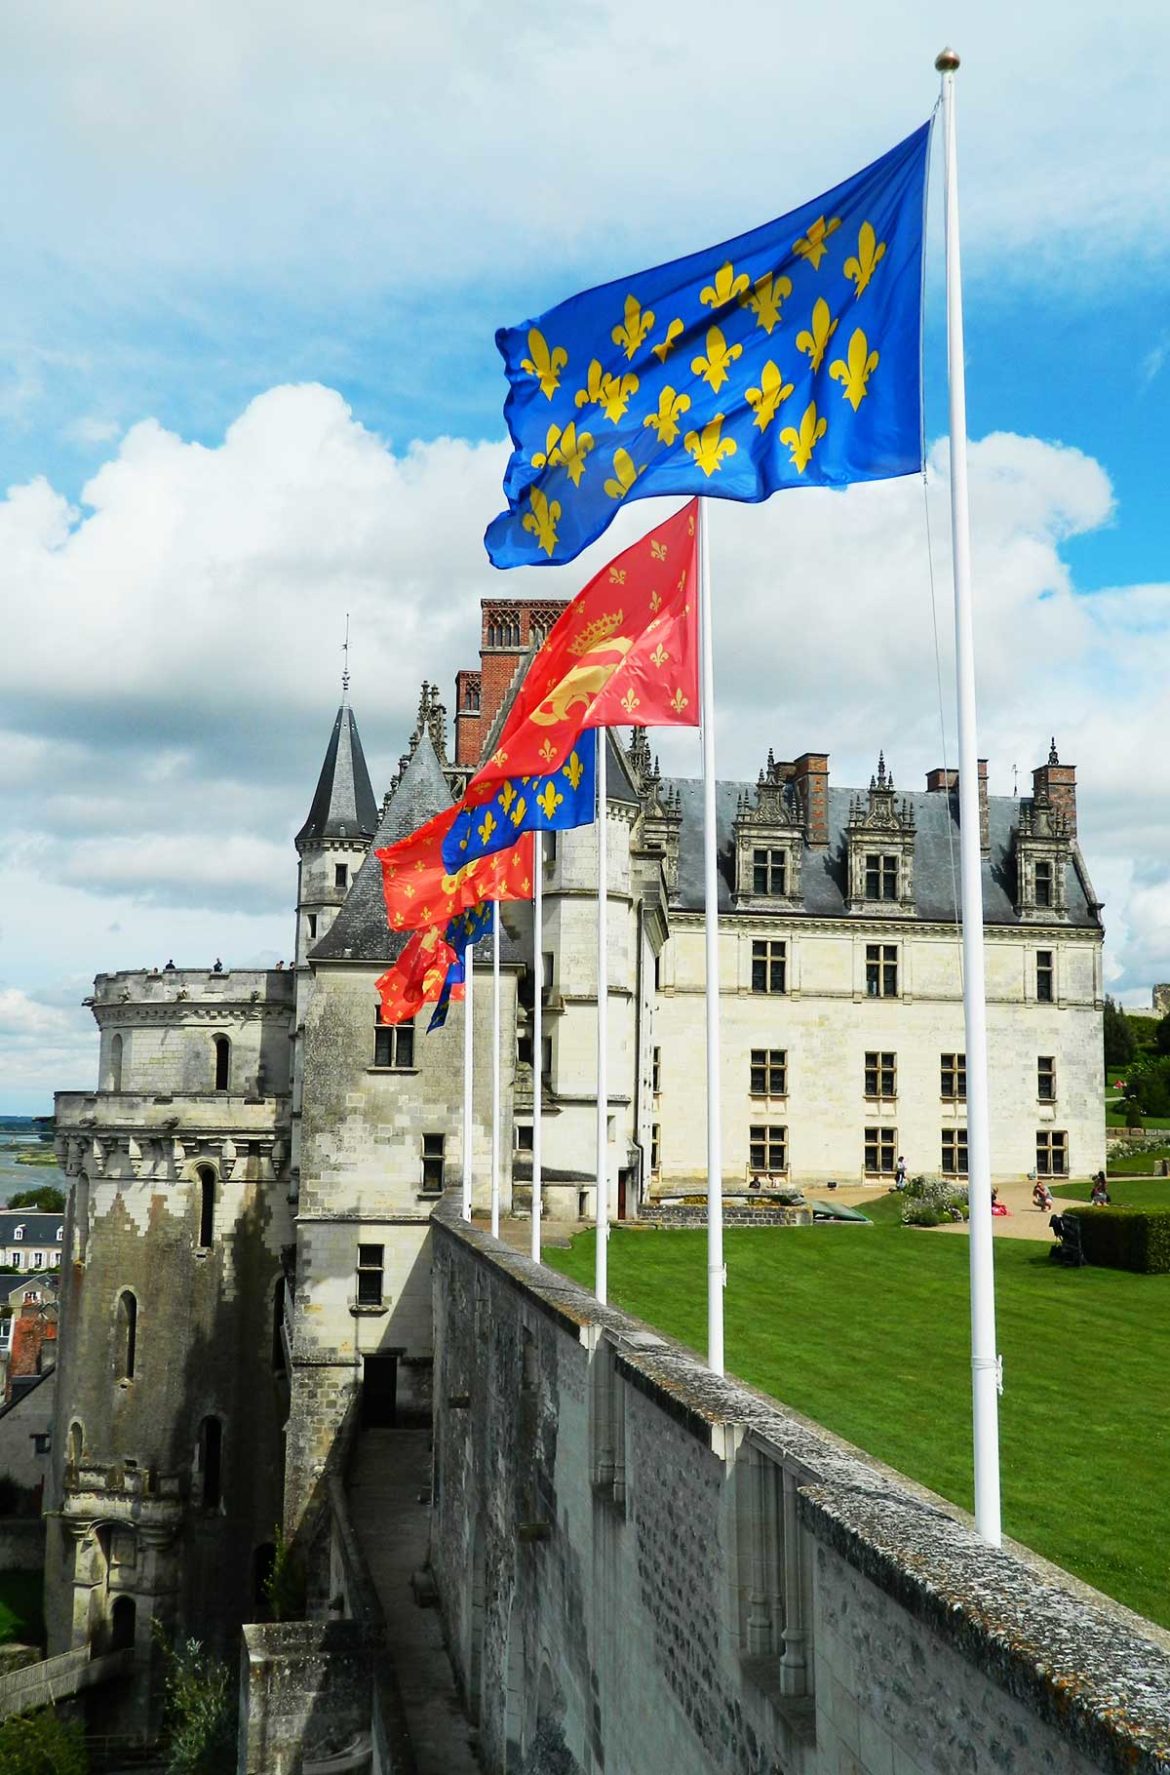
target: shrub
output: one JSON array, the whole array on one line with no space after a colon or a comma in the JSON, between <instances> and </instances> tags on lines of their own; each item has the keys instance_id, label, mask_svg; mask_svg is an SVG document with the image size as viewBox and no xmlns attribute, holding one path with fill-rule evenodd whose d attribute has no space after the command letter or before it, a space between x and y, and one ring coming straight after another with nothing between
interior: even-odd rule
<instances>
[{"instance_id":1,"label":"shrub","mask_svg":"<svg viewBox=\"0 0 1170 1775\"><path fill-rule=\"evenodd\" d=\"M234 1669L205 1652L200 1641L193 1639L170 1646L161 1631L156 1629L156 1636L166 1662L164 1729L167 1743L166 1775L216 1775L235 1766L237 1731L237 1686Z\"/></svg>"},{"instance_id":2,"label":"shrub","mask_svg":"<svg viewBox=\"0 0 1170 1775\"><path fill-rule=\"evenodd\" d=\"M1126 1103L1125 1116L1125 1126L1130 1129L1135 1129L1139 1130L1143 1128L1143 1119L1140 1104L1131 1099Z\"/></svg>"},{"instance_id":3,"label":"shrub","mask_svg":"<svg viewBox=\"0 0 1170 1775\"><path fill-rule=\"evenodd\" d=\"M272 1568L263 1583L263 1594L274 1621L288 1621L303 1619L306 1605L306 1579L301 1563L289 1542L285 1539L282 1528L278 1525L275 1531L275 1547Z\"/></svg>"},{"instance_id":4,"label":"shrub","mask_svg":"<svg viewBox=\"0 0 1170 1775\"><path fill-rule=\"evenodd\" d=\"M954 1220L965 1220L968 1216L968 1204L965 1191L946 1179L918 1176L909 1180L906 1186L902 1214L902 1225L932 1227Z\"/></svg>"},{"instance_id":5,"label":"shrub","mask_svg":"<svg viewBox=\"0 0 1170 1775\"><path fill-rule=\"evenodd\" d=\"M1080 1226L1085 1259L1091 1264L1149 1274L1170 1273L1170 1209L1131 1209L1119 1207L1100 1207L1074 1211Z\"/></svg>"}]
</instances>

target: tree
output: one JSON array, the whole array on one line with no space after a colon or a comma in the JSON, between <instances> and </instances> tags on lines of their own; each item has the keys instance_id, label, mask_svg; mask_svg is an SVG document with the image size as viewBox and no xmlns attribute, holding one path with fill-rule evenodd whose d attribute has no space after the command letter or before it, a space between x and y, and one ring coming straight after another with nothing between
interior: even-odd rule
<instances>
[{"instance_id":1,"label":"tree","mask_svg":"<svg viewBox=\"0 0 1170 1775\"><path fill-rule=\"evenodd\" d=\"M1133 1031L1127 1018L1112 999L1106 996L1103 1018L1104 1066L1106 1074L1127 1067L1135 1053L1136 1043Z\"/></svg>"},{"instance_id":2,"label":"tree","mask_svg":"<svg viewBox=\"0 0 1170 1775\"><path fill-rule=\"evenodd\" d=\"M65 1721L49 1707L24 1716L11 1716L0 1723L0 1775L87 1775L90 1764L80 1723Z\"/></svg>"},{"instance_id":3,"label":"tree","mask_svg":"<svg viewBox=\"0 0 1170 1775\"><path fill-rule=\"evenodd\" d=\"M222 1775L222 1771L235 1767L237 1730L237 1684L234 1670L205 1652L200 1641L192 1639L169 1646L163 1633L156 1627L156 1638L162 1649L166 1665L164 1727L167 1739L167 1775Z\"/></svg>"},{"instance_id":4,"label":"tree","mask_svg":"<svg viewBox=\"0 0 1170 1775\"><path fill-rule=\"evenodd\" d=\"M1159 1053L1163 1055L1170 1055L1170 1012L1157 1023L1155 1033L1155 1045Z\"/></svg>"},{"instance_id":5,"label":"tree","mask_svg":"<svg viewBox=\"0 0 1170 1775\"><path fill-rule=\"evenodd\" d=\"M66 1205L64 1193L58 1188L50 1185L43 1185L36 1188L18 1192L10 1197L7 1204L8 1209L24 1208L49 1213L63 1213Z\"/></svg>"}]
</instances>

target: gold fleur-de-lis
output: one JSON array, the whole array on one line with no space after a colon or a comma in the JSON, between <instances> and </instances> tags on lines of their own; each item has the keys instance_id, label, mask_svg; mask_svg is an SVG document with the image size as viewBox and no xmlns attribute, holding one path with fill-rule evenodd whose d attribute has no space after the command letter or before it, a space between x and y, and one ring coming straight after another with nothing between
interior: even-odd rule
<instances>
[{"instance_id":1,"label":"gold fleur-de-lis","mask_svg":"<svg viewBox=\"0 0 1170 1775\"><path fill-rule=\"evenodd\" d=\"M540 489L534 487L530 491L529 497L531 510L522 518L522 528L536 537L539 546L550 558L554 551L558 538L556 526L562 511L560 503L547 497Z\"/></svg>"},{"instance_id":2,"label":"gold fleur-de-lis","mask_svg":"<svg viewBox=\"0 0 1170 1775\"><path fill-rule=\"evenodd\" d=\"M492 762L498 766L500 766L507 762L508 756L507 750L500 746L493 755ZM559 517L559 509L557 514Z\"/></svg>"},{"instance_id":3,"label":"gold fleur-de-lis","mask_svg":"<svg viewBox=\"0 0 1170 1775\"><path fill-rule=\"evenodd\" d=\"M785 275L778 273L766 273L757 280L751 288L739 297L740 306L750 308L756 317L757 324L769 335L781 319L781 303L792 291L792 281Z\"/></svg>"},{"instance_id":4,"label":"gold fleur-de-lis","mask_svg":"<svg viewBox=\"0 0 1170 1775\"><path fill-rule=\"evenodd\" d=\"M687 572L684 568L683 572L680 576L677 585L677 589L680 593L685 590L687 579ZM689 534L694 535L693 526L689 525Z\"/></svg>"},{"instance_id":5,"label":"gold fleur-de-lis","mask_svg":"<svg viewBox=\"0 0 1170 1775\"><path fill-rule=\"evenodd\" d=\"M534 328L528 333L528 347L530 356L521 361L521 368L537 378L542 393L550 401L560 384L560 372L568 365L568 352L560 346L550 348L541 332Z\"/></svg>"},{"instance_id":6,"label":"gold fleur-de-lis","mask_svg":"<svg viewBox=\"0 0 1170 1775\"><path fill-rule=\"evenodd\" d=\"M430 920L432 909L428 903L420 908L420 917L424 920Z\"/></svg>"},{"instance_id":7,"label":"gold fleur-de-lis","mask_svg":"<svg viewBox=\"0 0 1170 1775\"><path fill-rule=\"evenodd\" d=\"M652 558L659 561L665 561L667 557L668 548L666 544L656 539L651 539L650 547Z\"/></svg>"},{"instance_id":8,"label":"gold fleur-de-lis","mask_svg":"<svg viewBox=\"0 0 1170 1775\"><path fill-rule=\"evenodd\" d=\"M827 238L839 229L842 220L838 216L827 219L822 215L810 225L806 234L794 243L793 250L798 257L805 258L814 270L818 269L827 249Z\"/></svg>"},{"instance_id":9,"label":"gold fleur-de-lis","mask_svg":"<svg viewBox=\"0 0 1170 1775\"><path fill-rule=\"evenodd\" d=\"M843 398L848 401L856 413L867 392L868 379L879 363L879 353L875 350L870 352L865 332L855 328L849 343L846 359L838 359L831 362L829 374L831 378L843 384Z\"/></svg>"},{"instance_id":10,"label":"gold fleur-de-lis","mask_svg":"<svg viewBox=\"0 0 1170 1775\"><path fill-rule=\"evenodd\" d=\"M801 419L799 431L789 426L780 432L780 441L789 447L792 464L802 475L811 459L814 447L827 432L827 421L822 417L818 419L815 401L809 403Z\"/></svg>"},{"instance_id":11,"label":"gold fleur-de-lis","mask_svg":"<svg viewBox=\"0 0 1170 1775\"><path fill-rule=\"evenodd\" d=\"M564 797L557 792L554 782L550 779L546 783L543 791L536 798L537 803L547 821L551 821L557 808L563 804Z\"/></svg>"},{"instance_id":12,"label":"gold fleur-de-lis","mask_svg":"<svg viewBox=\"0 0 1170 1775\"><path fill-rule=\"evenodd\" d=\"M718 392L728 378L729 366L742 355L743 347L740 343L728 344L720 327L713 326L708 329L706 340L706 356L698 355L692 361L691 367L694 374L702 376L714 392Z\"/></svg>"},{"instance_id":13,"label":"gold fleur-de-lis","mask_svg":"<svg viewBox=\"0 0 1170 1775\"><path fill-rule=\"evenodd\" d=\"M631 686L626 692L624 696L621 700L621 705L628 715L633 715L634 711L638 708L640 701Z\"/></svg>"},{"instance_id":14,"label":"gold fleur-de-lis","mask_svg":"<svg viewBox=\"0 0 1170 1775\"><path fill-rule=\"evenodd\" d=\"M594 437L585 430L577 431L575 422L570 421L563 431L555 425L550 425L547 432L545 451L534 454L532 460L535 467L563 465L575 487L579 486L584 472L585 457L594 446Z\"/></svg>"},{"instance_id":15,"label":"gold fleur-de-lis","mask_svg":"<svg viewBox=\"0 0 1170 1775\"><path fill-rule=\"evenodd\" d=\"M666 386L660 393L657 411L643 419L643 428L654 429L660 443L668 446L676 441L680 429L678 419L680 415L690 409L692 403L689 396L684 393L677 393L671 386Z\"/></svg>"},{"instance_id":16,"label":"gold fleur-de-lis","mask_svg":"<svg viewBox=\"0 0 1170 1775\"><path fill-rule=\"evenodd\" d=\"M627 576L627 570L611 565L609 569L609 579L611 583L624 584Z\"/></svg>"},{"instance_id":17,"label":"gold fleur-de-lis","mask_svg":"<svg viewBox=\"0 0 1170 1775\"><path fill-rule=\"evenodd\" d=\"M615 344L624 348L626 359L630 362L654 324L655 314L650 310L642 310L637 297L631 293L626 296L624 307L624 321L612 329L611 338Z\"/></svg>"},{"instance_id":18,"label":"gold fleur-de-lis","mask_svg":"<svg viewBox=\"0 0 1170 1775\"><path fill-rule=\"evenodd\" d=\"M415 895L415 889L411 884L405 883L402 890L405 896L408 900L413 899Z\"/></svg>"},{"instance_id":19,"label":"gold fleur-de-lis","mask_svg":"<svg viewBox=\"0 0 1170 1775\"><path fill-rule=\"evenodd\" d=\"M855 283L855 297L860 297L869 284L876 268L886 253L886 243L877 241L875 230L868 220L861 225L856 256L851 256L844 261L843 270L845 277Z\"/></svg>"},{"instance_id":20,"label":"gold fleur-de-lis","mask_svg":"<svg viewBox=\"0 0 1170 1775\"><path fill-rule=\"evenodd\" d=\"M605 493L614 500L624 499L632 489L639 475L644 472L644 466L636 468L628 452L622 447L615 451L612 465L614 473L612 478L607 478L603 484Z\"/></svg>"},{"instance_id":21,"label":"gold fleur-de-lis","mask_svg":"<svg viewBox=\"0 0 1170 1775\"><path fill-rule=\"evenodd\" d=\"M511 822L515 828L519 828L524 818L527 808L526 799L522 796L518 796L516 803L510 814Z\"/></svg>"},{"instance_id":22,"label":"gold fleur-de-lis","mask_svg":"<svg viewBox=\"0 0 1170 1775\"><path fill-rule=\"evenodd\" d=\"M508 813L517 795L517 791L513 783L509 781L503 787L498 797L498 801L504 813Z\"/></svg>"},{"instance_id":23,"label":"gold fleur-de-lis","mask_svg":"<svg viewBox=\"0 0 1170 1775\"><path fill-rule=\"evenodd\" d=\"M655 650L650 656L651 661L659 670L669 658L669 653L660 641Z\"/></svg>"},{"instance_id":24,"label":"gold fleur-de-lis","mask_svg":"<svg viewBox=\"0 0 1170 1775\"><path fill-rule=\"evenodd\" d=\"M598 406L615 426L625 414L629 400L639 387L639 378L632 373L619 377L602 370L599 360L595 359L590 362L586 387L575 394L575 405L580 408L590 404Z\"/></svg>"},{"instance_id":25,"label":"gold fleur-de-lis","mask_svg":"<svg viewBox=\"0 0 1170 1775\"><path fill-rule=\"evenodd\" d=\"M712 283L700 290L699 303L718 309L728 305L749 287L750 279L746 273L735 274L732 263L728 260L715 274Z\"/></svg>"},{"instance_id":26,"label":"gold fleur-de-lis","mask_svg":"<svg viewBox=\"0 0 1170 1775\"><path fill-rule=\"evenodd\" d=\"M671 708L677 713L681 714L689 704L689 699L682 693L681 689L676 689L674 694L670 701Z\"/></svg>"},{"instance_id":27,"label":"gold fleur-de-lis","mask_svg":"<svg viewBox=\"0 0 1170 1775\"><path fill-rule=\"evenodd\" d=\"M550 740L546 738L540 748L540 755L548 764L555 755L556 749Z\"/></svg>"},{"instance_id":28,"label":"gold fleur-de-lis","mask_svg":"<svg viewBox=\"0 0 1170 1775\"><path fill-rule=\"evenodd\" d=\"M732 438L721 439L720 435L724 414L717 414L702 430L701 434L697 431L688 432L684 439L684 447L693 458L696 464L708 478L719 469L723 460L735 454L738 446Z\"/></svg>"},{"instance_id":29,"label":"gold fleur-de-lis","mask_svg":"<svg viewBox=\"0 0 1170 1775\"><path fill-rule=\"evenodd\" d=\"M480 841L486 845L497 828L497 822L489 809L477 829Z\"/></svg>"},{"instance_id":30,"label":"gold fleur-de-lis","mask_svg":"<svg viewBox=\"0 0 1170 1775\"><path fill-rule=\"evenodd\" d=\"M649 602L651 610L656 613L661 608L662 602L662 598L656 590L651 592Z\"/></svg>"},{"instance_id":31,"label":"gold fleur-de-lis","mask_svg":"<svg viewBox=\"0 0 1170 1775\"><path fill-rule=\"evenodd\" d=\"M574 750L562 768L562 772L569 782L572 789L576 791L584 774L584 766L577 752Z\"/></svg>"},{"instance_id":32,"label":"gold fleur-de-lis","mask_svg":"<svg viewBox=\"0 0 1170 1775\"><path fill-rule=\"evenodd\" d=\"M808 355L814 372L819 370L829 341L837 329L839 322L831 318L828 304L824 298L817 298L813 310L810 330L802 330L797 336L796 342L798 350Z\"/></svg>"},{"instance_id":33,"label":"gold fleur-de-lis","mask_svg":"<svg viewBox=\"0 0 1170 1775\"><path fill-rule=\"evenodd\" d=\"M747 389L745 399L755 414L753 425L763 432L774 418L780 405L793 391L794 384L784 382L782 374L777 365L771 359L762 367L760 387Z\"/></svg>"},{"instance_id":34,"label":"gold fleur-de-lis","mask_svg":"<svg viewBox=\"0 0 1170 1775\"><path fill-rule=\"evenodd\" d=\"M656 345L651 348L653 355L657 357L660 363L664 364L677 339L685 332L684 324L681 319L675 318L670 321L663 339Z\"/></svg>"}]
</instances>

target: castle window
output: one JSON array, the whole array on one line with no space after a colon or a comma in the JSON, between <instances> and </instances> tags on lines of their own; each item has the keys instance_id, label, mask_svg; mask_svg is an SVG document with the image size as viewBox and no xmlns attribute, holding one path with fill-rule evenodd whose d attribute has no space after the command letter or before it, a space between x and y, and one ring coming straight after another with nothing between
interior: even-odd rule
<instances>
[{"instance_id":1,"label":"castle window","mask_svg":"<svg viewBox=\"0 0 1170 1775\"><path fill-rule=\"evenodd\" d=\"M864 1168L867 1175L892 1175L895 1169L897 1138L896 1130L882 1127L865 1128L864 1137Z\"/></svg>"},{"instance_id":2,"label":"castle window","mask_svg":"<svg viewBox=\"0 0 1170 1775\"><path fill-rule=\"evenodd\" d=\"M1067 1132L1063 1131L1039 1130L1036 1135L1036 1171L1039 1176L1067 1176L1068 1170Z\"/></svg>"},{"instance_id":3,"label":"castle window","mask_svg":"<svg viewBox=\"0 0 1170 1775\"><path fill-rule=\"evenodd\" d=\"M534 1132L532 1123L516 1122L515 1127L515 1147L517 1152L529 1153L533 1151Z\"/></svg>"},{"instance_id":4,"label":"castle window","mask_svg":"<svg viewBox=\"0 0 1170 1775\"><path fill-rule=\"evenodd\" d=\"M212 1245L214 1237L214 1222L216 1191L216 1173L209 1167L199 1167L196 1174L200 1185L200 1198L199 1247L206 1249Z\"/></svg>"},{"instance_id":5,"label":"castle window","mask_svg":"<svg viewBox=\"0 0 1170 1775\"><path fill-rule=\"evenodd\" d=\"M894 900L898 898L898 856L889 854L867 854L865 858L865 895L868 900Z\"/></svg>"},{"instance_id":6,"label":"castle window","mask_svg":"<svg viewBox=\"0 0 1170 1775\"><path fill-rule=\"evenodd\" d=\"M487 643L488 647L518 647L520 643L520 622L518 613L513 611L496 611L488 618Z\"/></svg>"},{"instance_id":7,"label":"castle window","mask_svg":"<svg viewBox=\"0 0 1170 1775\"><path fill-rule=\"evenodd\" d=\"M307 915L307 925L308 937L310 941L315 941L317 937L318 919L318 914L311 913Z\"/></svg>"},{"instance_id":8,"label":"castle window","mask_svg":"<svg viewBox=\"0 0 1170 1775\"><path fill-rule=\"evenodd\" d=\"M220 1035L214 1038L215 1092L226 1092L229 1088L230 1058L230 1041L226 1036Z\"/></svg>"},{"instance_id":9,"label":"castle window","mask_svg":"<svg viewBox=\"0 0 1170 1775\"><path fill-rule=\"evenodd\" d=\"M215 1510L219 1508L222 1496L222 1423L216 1416L206 1417L200 1426L198 1464L202 1479L202 1503L205 1510Z\"/></svg>"},{"instance_id":10,"label":"castle window","mask_svg":"<svg viewBox=\"0 0 1170 1775\"><path fill-rule=\"evenodd\" d=\"M1054 961L1053 952L1049 950L1038 950L1036 954L1036 996L1038 1002L1051 1003L1054 998Z\"/></svg>"},{"instance_id":11,"label":"castle window","mask_svg":"<svg viewBox=\"0 0 1170 1775\"><path fill-rule=\"evenodd\" d=\"M968 1153L967 1130L963 1128L947 1128L942 1130L941 1141L941 1171L944 1176L966 1176L968 1172Z\"/></svg>"},{"instance_id":12,"label":"castle window","mask_svg":"<svg viewBox=\"0 0 1170 1775\"><path fill-rule=\"evenodd\" d=\"M110 1057L110 1091L117 1093L121 1092L122 1088L123 1054L123 1038L121 1034L115 1034L112 1039Z\"/></svg>"},{"instance_id":13,"label":"castle window","mask_svg":"<svg viewBox=\"0 0 1170 1775\"><path fill-rule=\"evenodd\" d=\"M896 997L898 992L897 946L888 944L871 944L866 946L866 991L868 997Z\"/></svg>"},{"instance_id":14,"label":"castle window","mask_svg":"<svg viewBox=\"0 0 1170 1775\"><path fill-rule=\"evenodd\" d=\"M1040 908L1051 908L1053 904L1053 887L1054 883L1053 864L1046 860L1040 860L1034 864L1034 883L1035 905Z\"/></svg>"},{"instance_id":15,"label":"castle window","mask_svg":"<svg viewBox=\"0 0 1170 1775\"><path fill-rule=\"evenodd\" d=\"M357 1272L357 1305L380 1306L383 1301L384 1273L384 1245L359 1244Z\"/></svg>"},{"instance_id":16,"label":"castle window","mask_svg":"<svg viewBox=\"0 0 1170 1775\"><path fill-rule=\"evenodd\" d=\"M414 1064L414 1024L413 1019L397 1025L382 1025L380 1002L375 1011L375 1044L374 1067L404 1070L412 1069Z\"/></svg>"},{"instance_id":17,"label":"castle window","mask_svg":"<svg viewBox=\"0 0 1170 1775\"><path fill-rule=\"evenodd\" d=\"M134 1648L136 1633L136 1600L131 1596L123 1594L116 1597L112 1605L109 1644L110 1651L128 1650Z\"/></svg>"},{"instance_id":18,"label":"castle window","mask_svg":"<svg viewBox=\"0 0 1170 1775\"><path fill-rule=\"evenodd\" d=\"M782 897L786 892L787 853L783 849L755 848L752 854L752 865L753 893L758 896Z\"/></svg>"},{"instance_id":19,"label":"castle window","mask_svg":"<svg viewBox=\"0 0 1170 1775\"><path fill-rule=\"evenodd\" d=\"M660 1123L653 1123L651 1129L650 1168L652 1175L659 1175L661 1168L661 1127Z\"/></svg>"},{"instance_id":20,"label":"castle window","mask_svg":"<svg viewBox=\"0 0 1170 1775\"><path fill-rule=\"evenodd\" d=\"M750 1058L749 1087L751 1096L774 1097L787 1095L787 1081L786 1050L751 1049Z\"/></svg>"},{"instance_id":21,"label":"castle window","mask_svg":"<svg viewBox=\"0 0 1170 1775\"><path fill-rule=\"evenodd\" d=\"M137 1317L137 1302L133 1293L125 1289L119 1297L116 1316L116 1367L118 1379L130 1380L134 1377L136 1361Z\"/></svg>"},{"instance_id":22,"label":"castle window","mask_svg":"<svg viewBox=\"0 0 1170 1775\"><path fill-rule=\"evenodd\" d=\"M754 1174L777 1174L787 1171L787 1130L785 1126L767 1125L754 1125L749 1128L749 1169Z\"/></svg>"},{"instance_id":23,"label":"castle window","mask_svg":"<svg viewBox=\"0 0 1170 1775\"><path fill-rule=\"evenodd\" d=\"M896 1097L896 1054L888 1051L867 1051L865 1055L864 1074L864 1093L867 1098L890 1099Z\"/></svg>"},{"instance_id":24,"label":"castle window","mask_svg":"<svg viewBox=\"0 0 1170 1775\"><path fill-rule=\"evenodd\" d=\"M786 990L786 945L784 941L768 940L752 940L752 953L751 989L753 993L774 994L784 994Z\"/></svg>"},{"instance_id":25,"label":"castle window","mask_svg":"<svg viewBox=\"0 0 1170 1775\"><path fill-rule=\"evenodd\" d=\"M943 1099L965 1101L966 1097L966 1053L943 1053L940 1058L940 1095Z\"/></svg>"},{"instance_id":26,"label":"castle window","mask_svg":"<svg viewBox=\"0 0 1170 1775\"><path fill-rule=\"evenodd\" d=\"M335 889L345 891L348 885L348 864L335 864L334 881Z\"/></svg>"},{"instance_id":27,"label":"castle window","mask_svg":"<svg viewBox=\"0 0 1170 1775\"><path fill-rule=\"evenodd\" d=\"M83 1427L79 1420L74 1419L70 1424L67 1439L67 1460L69 1465L76 1467L81 1463L83 1453L84 1437Z\"/></svg>"},{"instance_id":28,"label":"castle window","mask_svg":"<svg viewBox=\"0 0 1170 1775\"><path fill-rule=\"evenodd\" d=\"M1039 1100L1045 1102L1055 1102L1056 1095L1055 1056L1040 1056L1037 1061L1037 1095Z\"/></svg>"},{"instance_id":29,"label":"castle window","mask_svg":"<svg viewBox=\"0 0 1170 1775\"><path fill-rule=\"evenodd\" d=\"M473 677L468 677L463 679L462 692L462 712L469 713L480 713L480 683Z\"/></svg>"},{"instance_id":30,"label":"castle window","mask_svg":"<svg viewBox=\"0 0 1170 1775\"><path fill-rule=\"evenodd\" d=\"M660 1046L655 1045L652 1049L651 1066L651 1087L653 1095L659 1095L661 1091L661 1057L662 1051Z\"/></svg>"},{"instance_id":31,"label":"castle window","mask_svg":"<svg viewBox=\"0 0 1170 1775\"><path fill-rule=\"evenodd\" d=\"M422 1190L428 1193L440 1193L444 1185L444 1156L445 1136L441 1133L424 1133L422 1137Z\"/></svg>"}]
</instances>

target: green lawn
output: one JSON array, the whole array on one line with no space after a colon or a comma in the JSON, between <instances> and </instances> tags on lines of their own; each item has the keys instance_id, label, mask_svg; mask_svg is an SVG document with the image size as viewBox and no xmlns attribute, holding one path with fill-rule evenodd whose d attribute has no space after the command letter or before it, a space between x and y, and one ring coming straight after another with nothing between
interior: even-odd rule
<instances>
[{"instance_id":1,"label":"green lawn","mask_svg":"<svg viewBox=\"0 0 1170 1775\"><path fill-rule=\"evenodd\" d=\"M45 1634L43 1615L43 1578L40 1572L0 1571L0 1644L15 1642L43 1645Z\"/></svg>"},{"instance_id":2,"label":"green lawn","mask_svg":"<svg viewBox=\"0 0 1170 1775\"><path fill-rule=\"evenodd\" d=\"M1135 1177L1119 1176L1111 1172L1109 1178L1109 1190L1112 1206L1139 1208L1170 1208L1170 1179L1139 1176ZM1053 1192L1056 1197L1088 1203L1091 1193L1092 1183L1068 1181L1055 1187Z\"/></svg>"},{"instance_id":3,"label":"green lawn","mask_svg":"<svg viewBox=\"0 0 1170 1775\"><path fill-rule=\"evenodd\" d=\"M1132 1177L1146 1176L1153 1177L1156 1162L1170 1157L1170 1145L1148 1148L1136 1153L1121 1157L1110 1157L1107 1161L1107 1172L1110 1179L1127 1176Z\"/></svg>"},{"instance_id":4,"label":"green lawn","mask_svg":"<svg viewBox=\"0 0 1170 1775\"><path fill-rule=\"evenodd\" d=\"M1001 1440L1005 1532L1152 1619L1170 1627L1170 1489L1165 1482L1165 1452L1170 1425L1170 1276L1149 1277L1098 1268L1063 1269L1049 1263L1046 1243L996 1240L998 1339L1005 1369ZM967 1509L972 1508L968 1241L886 1223L899 1203L878 1203L879 1224L725 1231L727 1368ZM610 1299L701 1352L706 1345L705 1233L686 1231L626 1232L618 1228L609 1242ZM549 1250L547 1262L591 1286L595 1236L586 1232L567 1250Z\"/></svg>"}]
</instances>

